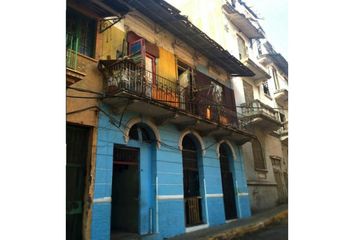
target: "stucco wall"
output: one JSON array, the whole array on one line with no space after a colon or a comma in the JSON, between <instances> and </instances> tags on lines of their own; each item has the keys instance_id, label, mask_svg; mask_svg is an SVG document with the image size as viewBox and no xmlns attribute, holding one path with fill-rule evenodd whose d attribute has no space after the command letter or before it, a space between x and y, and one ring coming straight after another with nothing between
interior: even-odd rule
<instances>
[{"instance_id":1,"label":"stucco wall","mask_svg":"<svg viewBox=\"0 0 354 240\"><path fill-rule=\"evenodd\" d=\"M183 175L182 156L181 152L177 147L179 143L182 132L173 125L168 124L157 127L160 137L160 141L171 146L175 146L175 149L162 145L156 149L156 176L158 180L158 191L156 195L158 204L157 211L158 226L159 236L166 237L174 236L185 232L185 224L183 194ZM124 127L131 118L142 116L133 112L127 112L124 116L122 122L122 131L118 129L110 123L108 117L103 114L99 114L98 136L96 174L94 196L94 204L92 216L92 239L108 239L110 232L110 202L112 182L112 169L113 147L114 143L130 145L130 141L126 143L123 135ZM215 139L210 138L203 138L204 146L214 145L206 150L201 160L200 178L203 207L203 220L210 225L215 225L225 223L224 205L222 195L222 190L220 168ZM242 153L236 145L232 145L237 156L233 163L234 180L236 197L236 206L240 218L250 216L250 210L246 180L244 173L244 169ZM115 114L114 118L118 121L120 116ZM110 110L107 106L101 106L108 111ZM142 117L143 122L149 120ZM149 191L154 191L154 189L149 189Z\"/></svg>"}]
</instances>

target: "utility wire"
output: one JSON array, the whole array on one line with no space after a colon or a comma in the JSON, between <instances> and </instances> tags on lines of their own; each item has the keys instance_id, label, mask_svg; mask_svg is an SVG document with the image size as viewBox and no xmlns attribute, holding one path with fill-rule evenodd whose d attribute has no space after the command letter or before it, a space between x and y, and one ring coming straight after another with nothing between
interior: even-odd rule
<instances>
[{"instance_id":1,"label":"utility wire","mask_svg":"<svg viewBox=\"0 0 354 240\"><path fill-rule=\"evenodd\" d=\"M117 125L115 118L110 114L105 111L99 107L97 106L91 106L89 107L88 107L70 112L67 113L67 115L69 115L81 112L86 111L90 109L94 109L94 108L98 110L108 117L110 121L110 123L114 126L121 132L122 132L124 137L129 137L129 135L126 135L124 130L120 128L122 127L121 126L127 127L128 126L122 123L122 117L121 117L119 122ZM176 151L184 151L180 149L170 145L162 141L156 139L154 142L159 143L163 146ZM218 142L214 142L216 143L211 144L203 149L200 149L201 152L205 151L211 147L217 144L218 144ZM124 109L122 113L123 115L126 109Z\"/></svg>"},{"instance_id":2,"label":"utility wire","mask_svg":"<svg viewBox=\"0 0 354 240\"><path fill-rule=\"evenodd\" d=\"M115 98L122 98L129 99L129 97L123 96L104 96L105 95L104 93L94 92L90 92L91 93L102 95L102 97L97 97L91 96L93 97L79 96L75 96L67 95L67 97L71 98L96 99ZM196 104L195 102L191 101L172 101L168 100L154 99L155 101L160 102L170 103L187 104ZM244 106L239 105L235 105L236 108L240 108L255 109L263 109L264 107ZM205 105L210 106L220 106L230 109L230 106L223 104L210 103L205 103ZM275 110L277 109L284 110L289 110L285 108L271 107L270 106L268 107ZM74 90L86 92L88 92L86 89L81 89L75 88Z\"/></svg>"},{"instance_id":3,"label":"utility wire","mask_svg":"<svg viewBox=\"0 0 354 240\"><path fill-rule=\"evenodd\" d=\"M104 93L94 91L87 89L80 88L68 86L67 88L70 89L83 92L98 94L99 95L104 96Z\"/></svg>"}]
</instances>

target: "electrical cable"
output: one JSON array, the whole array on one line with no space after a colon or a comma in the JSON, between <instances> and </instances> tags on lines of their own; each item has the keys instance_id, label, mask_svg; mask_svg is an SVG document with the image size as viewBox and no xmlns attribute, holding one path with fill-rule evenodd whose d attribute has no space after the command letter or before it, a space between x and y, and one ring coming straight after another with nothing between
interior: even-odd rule
<instances>
[{"instance_id":1,"label":"electrical cable","mask_svg":"<svg viewBox=\"0 0 354 240\"><path fill-rule=\"evenodd\" d=\"M104 96L104 93L94 91L87 89L85 89L74 87L69 86L66 88L70 89L83 92L91 93L100 95Z\"/></svg>"},{"instance_id":2,"label":"electrical cable","mask_svg":"<svg viewBox=\"0 0 354 240\"><path fill-rule=\"evenodd\" d=\"M108 95L104 96L104 93L95 92L91 92L89 93L93 93L101 95L104 97L88 97L72 96L68 95L67 97L72 98L81 98L96 99L115 98L121 98L128 99L131 97L121 96L112 96ZM188 104L198 104L192 101L174 101L158 99L152 99L155 101L165 103L169 103ZM224 104L209 103L205 103L206 106L215 106L224 107L231 110L230 108L231 107ZM263 109L264 107L244 106L239 105L235 105L236 108L257 109ZM278 107L269 107L271 106L268 107L274 110L280 109L281 110L287 110L289 109ZM74 90L86 92L89 92L89 91L85 89L81 89L75 88Z\"/></svg>"},{"instance_id":3,"label":"electrical cable","mask_svg":"<svg viewBox=\"0 0 354 240\"><path fill-rule=\"evenodd\" d=\"M66 97L71 98L86 99L101 99L104 97L100 97L88 96L78 96L66 95Z\"/></svg>"}]
</instances>

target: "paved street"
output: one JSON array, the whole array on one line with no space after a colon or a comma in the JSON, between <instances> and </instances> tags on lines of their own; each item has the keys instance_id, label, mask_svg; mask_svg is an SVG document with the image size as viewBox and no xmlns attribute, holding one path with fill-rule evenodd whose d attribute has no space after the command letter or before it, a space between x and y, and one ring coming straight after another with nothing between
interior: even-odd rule
<instances>
[{"instance_id":1,"label":"paved street","mask_svg":"<svg viewBox=\"0 0 354 240\"><path fill-rule=\"evenodd\" d=\"M264 229L257 231L253 233L247 234L241 237L233 238L233 240L287 240L288 238L288 219L286 218L280 222L272 224Z\"/></svg>"}]
</instances>

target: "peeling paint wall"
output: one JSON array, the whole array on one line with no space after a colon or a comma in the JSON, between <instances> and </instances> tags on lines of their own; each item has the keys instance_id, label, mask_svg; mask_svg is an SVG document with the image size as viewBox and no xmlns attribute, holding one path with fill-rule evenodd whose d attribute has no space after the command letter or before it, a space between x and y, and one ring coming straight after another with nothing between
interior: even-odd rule
<instances>
[{"instance_id":1,"label":"peeling paint wall","mask_svg":"<svg viewBox=\"0 0 354 240\"><path fill-rule=\"evenodd\" d=\"M151 239L156 239L173 236L184 233L186 230L185 224L183 192L183 176L182 153L177 147L179 143L182 132L173 125L168 124L157 127L161 141L171 146L176 146L176 149L172 149L163 145L156 149L156 176L158 179L158 193L154 188L146 189L156 195L157 202L158 206L153 219L158 219L158 227L159 233ZM110 120L104 114L100 114L98 130L97 161L92 227L91 233L92 239L109 239L110 233L110 221L111 201L99 201L99 199L111 199L112 175L113 145L116 144L132 145L130 140L127 144L123 135L124 128L130 120L137 117L142 118L142 122L150 120L137 113L131 112L126 112L123 117L121 131L111 124ZM220 163L218 157L215 139L208 137L203 138L204 146L215 145L207 149L201 160L201 183L202 201L208 206L203 211L203 215L206 223L210 225L217 225L225 222L224 205L222 195L222 187L220 171ZM236 158L233 162L233 168L237 210L240 218L246 217L250 217L250 209L248 192L244 169L243 156L238 146L232 145L236 154ZM120 115L113 115L116 120L120 119ZM110 111L108 106L102 106L106 111ZM206 193L202 190L205 186ZM205 179L205 185L203 185L203 179ZM154 225L155 232L157 225Z\"/></svg>"}]
</instances>

